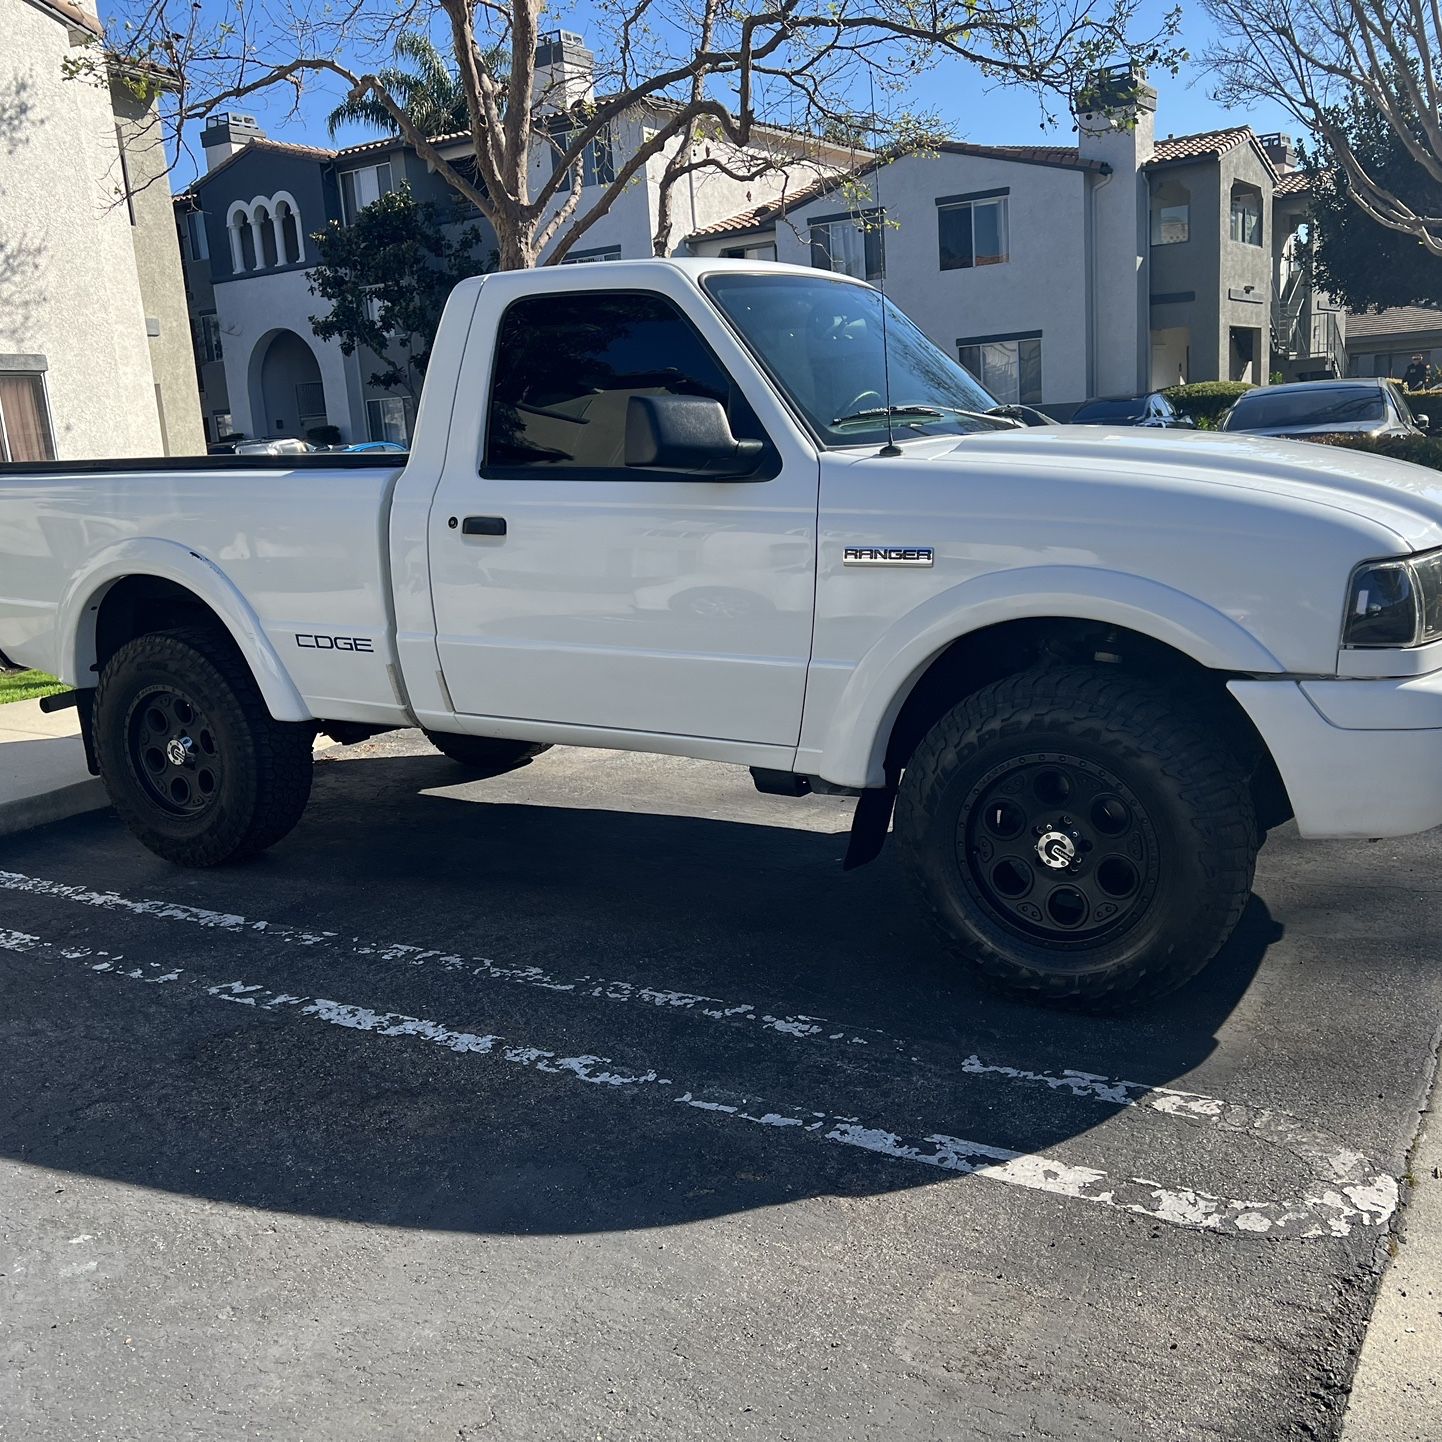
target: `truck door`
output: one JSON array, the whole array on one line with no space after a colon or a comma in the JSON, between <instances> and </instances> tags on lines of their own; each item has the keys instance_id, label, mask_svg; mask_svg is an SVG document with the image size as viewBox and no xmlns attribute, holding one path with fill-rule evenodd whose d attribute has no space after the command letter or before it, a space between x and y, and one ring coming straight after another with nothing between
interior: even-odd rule
<instances>
[{"instance_id":1,"label":"truck door","mask_svg":"<svg viewBox=\"0 0 1442 1442\"><path fill-rule=\"evenodd\" d=\"M429 521L429 555L439 659L457 713L782 745L797 744L812 631L818 474L817 458L723 323L680 271L638 270L651 284L599 284L598 268L576 266L576 276L551 274L543 290L526 274L491 276L482 287L456 401L451 443ZM707 396L722 402L736 438L761 442L755 474L742 481L627 466L626 419L633 396ZM468 419L481 415L479 446L460 443Z\"/></svg>"}]
</instances>

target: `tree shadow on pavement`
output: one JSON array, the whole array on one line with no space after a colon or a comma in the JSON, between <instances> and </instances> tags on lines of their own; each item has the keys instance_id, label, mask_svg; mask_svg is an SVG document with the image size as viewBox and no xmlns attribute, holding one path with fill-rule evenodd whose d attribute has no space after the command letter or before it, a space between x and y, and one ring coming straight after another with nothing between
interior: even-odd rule
<instances>
[{"instance_id":1,"label":"tree shadow on pavement","mask_svg":"<svg viewBox=\"0 0 1442 1442\"><path fill-rule=\"evenodd\" d=\"M919 1137L938 1132L1020 1152L1055 1151L1118 1115L1095 1099L979 1074L968 1060L1051 1073L1067 1069L1165 1087L1203 1063L1280 929L1255 897L1223 954L1183 991L1121 1019L1073 1015L1007 1001L981 990L947 958L914 916L891 860L842 876L843 833L632 811L424 794L457 781L450 763L428 756L381 756L320 770L315 804L295 838L248 866L206 873L179 872L142 853L108 815L47 829L5 856L7 869L269 921L270 934L82 908L64 900L5 894L6 924L49 941L119 950L129 965L174 967L191 976L414 1017L664 1079L649 1085L586 1085L574 1075L355 1025L321 1025L298 1008L226 1005L201 984L141 985L44 952L5 955L0 975L0 1151L30 1163L218 1201L363 1222L491 1233L576 1232L671 1225L811 1196L875 1194L955 1179L956 1173L826 1143L823 1136L675 1104L682 1094L738 1098L744 1109L791 1106ZM313 948L276 939L276 925L338 933ZM656 997L692 993L721 1004L685 1007ZM569 991L541 985L525 968L539 968Z\"/></svg>"}]
</instances>

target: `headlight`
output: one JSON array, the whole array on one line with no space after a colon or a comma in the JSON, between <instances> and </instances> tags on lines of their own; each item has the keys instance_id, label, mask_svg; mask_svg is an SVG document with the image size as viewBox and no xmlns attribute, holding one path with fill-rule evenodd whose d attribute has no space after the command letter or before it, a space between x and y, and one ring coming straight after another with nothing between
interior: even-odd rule
<instances>
[{"instance_id":1,"label":"headlight","mask_svg":"<svg viewBox=\"0 0 1442 1442\"><path fill-rule=\"evenodd\" d=\"M1442 639L1442 550L1403 559L1366 563L1353 572L1342 638L1344 647L1366 648L1418 646Z\"/></svg>"}]
</instances>

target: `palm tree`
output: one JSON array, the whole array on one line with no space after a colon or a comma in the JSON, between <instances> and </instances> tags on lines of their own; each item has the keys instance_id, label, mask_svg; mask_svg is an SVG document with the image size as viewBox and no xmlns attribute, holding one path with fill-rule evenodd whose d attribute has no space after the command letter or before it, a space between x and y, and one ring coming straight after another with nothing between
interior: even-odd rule
<instances>
[{"instance_id":1,"label":"palm tree","mask_svg":"<svg viewBox=\"0 0 1442 1442\"><path fill-rule=\"evenodd\" d=\"M396 38L395 55L413 62L413 69L385 68L376 75L389 93L396 98L414 124L429 137L467 130L469 121L463 87L457 74L453 72L429 37L420 32L407 31ZM332 111L328 118L328 132L333 137L344 124L363 124L391 135L399 133L391 115L372 93L358 99L348 99Z\"/></svg>"}]
</instances>

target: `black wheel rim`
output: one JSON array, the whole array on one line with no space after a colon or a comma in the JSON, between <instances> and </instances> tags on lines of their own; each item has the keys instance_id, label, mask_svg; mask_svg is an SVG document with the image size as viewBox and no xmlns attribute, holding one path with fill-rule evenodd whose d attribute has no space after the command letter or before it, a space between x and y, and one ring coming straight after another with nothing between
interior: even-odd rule
<instances>
[{"instance_id":1,"label":"black wheel rim","mask_svg":"<svg viewBox=\"0 0 1442 1442\"><path fill-rule=\"evenodd\" d=\"M1136 925L1154 901L1160 876L1160 857L1155 826L1136 793L1107 768L1088 759L1062 753L1037 753L1015 757L987 772L973 788L962 809L957 832L958 860L967 886L989 914L1012 933L1057 950L1088 950L1113 939Z\"/></svg>"},{"instance_id":2,"label":"black wheel rim","mask_svg":"<svg viewBox=\"0 0 1442 1442\"><path fill-rule=\"evenodd\" d=\"M223 759L217 735L202 707L179 689L156 686L141 693L132 701L127 718L127 734L132 768L145 795L156 806L172 816L199 817L217 804L224 776Z\"/></svg>"}]
</instances>

